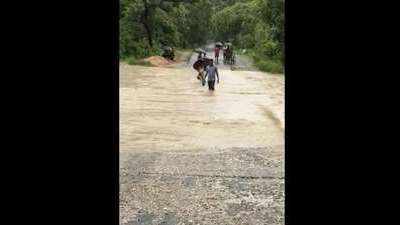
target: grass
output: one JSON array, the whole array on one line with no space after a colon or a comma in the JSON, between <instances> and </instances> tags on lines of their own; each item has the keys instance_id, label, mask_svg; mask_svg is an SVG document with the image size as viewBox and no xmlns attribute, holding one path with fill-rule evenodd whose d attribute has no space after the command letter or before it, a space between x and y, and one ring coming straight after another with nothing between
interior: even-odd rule
<instances>
[{"instance_id":1,"label":"grass","mask_svg":"<svg viewBox=\"0 0 400 225\"><path fill-rule=\"evenodd\" d=\"M252 58L254 62L254 65L260 70L265 72L274 73L283 73L283 66L284 66L280 60L278 59L271 59L267 58L257 55L255 51L251 49L246 49L246 51L244 54ZM242 49L240 49L239 52L242 53Z\"/></svg>"},{"instance_id":2,"label":"grass","mask_svg":"<svg viewBox=\"0 0 400 225\"><path fill-rule=\"evenodd\" d=\"M276 61L272 60L271 60L263 59L265 60L261 60L255 61L255 66L262 71L266 72L275 73L283 73L283 66L281 62L277 60Z\"/></svg>"},{"instance_id":3,"label":"grass","mask_svg":"<svg viewBox=\"0 0 400 225\"><path fill-rule=\"evenodd\" d=\"M137 59L133 57L129 57L124 60L124 62L125 60L127 64L131 65L135 65L137 63Z\"/></svg>"},{"instance_id":4,"label":"grass","mask_svg":"<svg viewBox=\"0 0 400 225\"><path fill-rule=\"evenodd\" d=\"M126 61L127 64L132 65L150 66L152 66L152 64L150 62L141 60L142 59L137 59L134 57L129 57L123 60Z\"/></svg>"}]
</instances>

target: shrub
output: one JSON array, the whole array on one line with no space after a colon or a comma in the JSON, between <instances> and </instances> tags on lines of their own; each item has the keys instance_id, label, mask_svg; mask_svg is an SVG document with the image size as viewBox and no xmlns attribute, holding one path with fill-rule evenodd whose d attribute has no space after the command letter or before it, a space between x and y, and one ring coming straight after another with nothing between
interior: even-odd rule
<instances>
[{"instance_id":1,"label":"shrub","mask_svg":"<svg viewBox=\"0 0 400 225\"><path fill-rule=\"evenodd\" d=\"M133 56L126 58L126 60L127 64L132 65L138 64L137 63L137 59L134 57Z\"/></svg>"},{"instance_id":2,"label":"shrub","mask_svg":"<svg viewBox=\"0 0 400 225\"><path fill-rule=\"evenodd\" d=\"M132 57L127 57L125 60L127 64L132 65L150 66L153 66L150 62L139 59L134 58L136 57L130 56Z\"/></svg>"},{"instance_id":3,"label":"shrub","mask_svg":"<svg viewBox=\"0 0 400 225\"><path fill-rule=\"evenodd\" d=\"M260 60L256 62L255 65L262 71L273 73L282 73L283 71L283 66L281 62L276 60L275 61L271 60Z\"/></svg>"}]
</instances>

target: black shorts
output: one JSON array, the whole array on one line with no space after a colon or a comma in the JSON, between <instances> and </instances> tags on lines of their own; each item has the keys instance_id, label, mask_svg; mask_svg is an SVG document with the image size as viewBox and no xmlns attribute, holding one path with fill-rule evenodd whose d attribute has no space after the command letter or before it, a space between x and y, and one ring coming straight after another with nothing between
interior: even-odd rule
<instances>
[{"instance_id":1,"label":"black shorts","mask_svg":"<svg viewBox=\"0 0 400 225\"><path fill-rule=\"evenodd\" d=\"M215 80L209 80L208 83L209 90L214 90Z\"/></svg>"}]
</instances>

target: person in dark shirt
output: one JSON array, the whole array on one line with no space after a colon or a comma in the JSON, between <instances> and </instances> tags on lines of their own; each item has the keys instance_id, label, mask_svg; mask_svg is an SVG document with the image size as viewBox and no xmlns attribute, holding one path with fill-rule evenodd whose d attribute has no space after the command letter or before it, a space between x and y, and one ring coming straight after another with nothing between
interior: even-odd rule
<instances>
[{"instance_id":1,"label":"person in dark shirt","mask_svg":"<svg viewBox=\"0 0 400 225\"><path fill-rule=\"evenodd\" d=\"M193 64L193 68L197 71L198 71L197 79L201 81L203 87L204 85L205 87L205 80L204 76L205 66L205 61L202 57L202 59L198 60Z\"/></svg>"}]
</instances>

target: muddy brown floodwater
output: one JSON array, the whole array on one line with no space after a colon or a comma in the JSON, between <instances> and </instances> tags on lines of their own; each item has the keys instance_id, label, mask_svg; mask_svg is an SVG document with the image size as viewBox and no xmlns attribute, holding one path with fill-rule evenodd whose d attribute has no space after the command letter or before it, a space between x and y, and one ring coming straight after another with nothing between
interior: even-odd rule
<instances>
[{"instance_id":1,"label":"muddy brown floodwater","mask_svg":"<svg viewBox=\"0 0 400 225\"><path fill-rule=\"evenodd\" d=\"M197 80L195 71L189 67L169 68L134 66L121 63L120 69L120 220L121 225L136 224L283 224L284 181L283 177L284 151L284 76L254 71L233 71L222 65L220 69L220 83L216 85L216 90L211 92Z\"/></svg>"}]
</instances>

